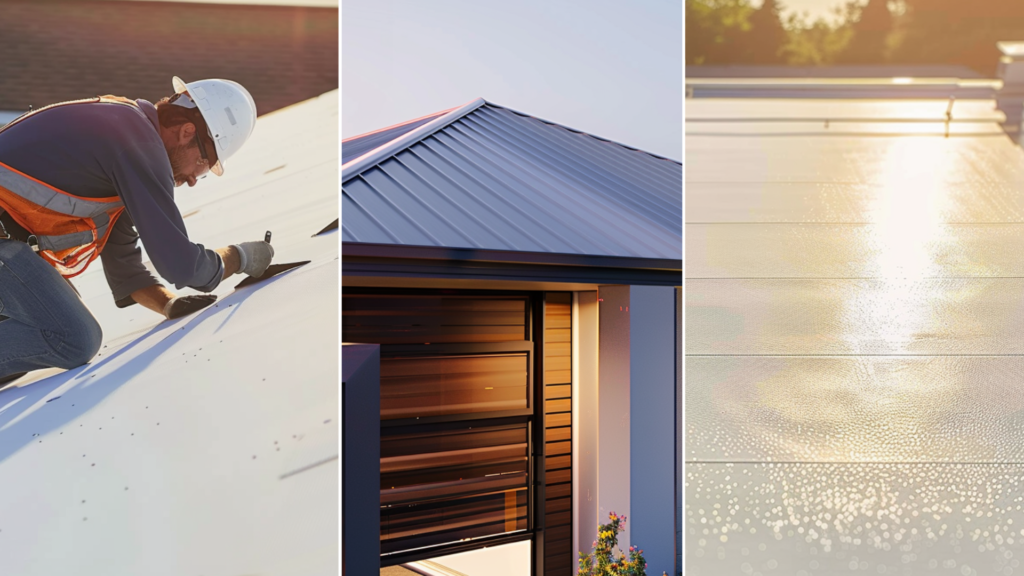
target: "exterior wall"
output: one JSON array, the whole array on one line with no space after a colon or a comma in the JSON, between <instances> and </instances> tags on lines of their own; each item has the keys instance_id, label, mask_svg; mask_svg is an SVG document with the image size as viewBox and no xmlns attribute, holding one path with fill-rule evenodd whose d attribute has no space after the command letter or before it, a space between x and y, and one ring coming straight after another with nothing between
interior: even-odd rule
<instances>
[{"instance_id":1,"label":"exterior wall","mask_svg":"<svg viewBox=\"0 0 1024 576\"><path fill-rule=\"evenodd\" d=\"M675 290L671 287L631 286L630 291L630 452L631 491L630 502L633 543L644 548L650 574L674 573L675 569L675 415L676 352L675 347Z\"/></svg>"},{"instance_id":2,"label":"exterior wall","mask_svg":"<svg viewBox=\"0 0 1024 576\"><path fill-rule=\"evenodd\" d=\"M599 347L597 475L598 496L597 501L598 523L607 522L610 511L630 518L631 476L630 447L630 335L631 329L629 309L630 301L630 286L606 286L599 289ZM624 533L619 536L620 544L630 542L634 522L628 518Z\"/></svg>"},{"instance_id":3,"label":"exterior wall","mask_svg":"<svg viewBox=\"0 0 1024 576\"><path fill-rule=\"evenodd\" d=\"M544 369L543 380L544 395L545 489L544 548L545 555L544 572L550 576L571 576L576 570L573 530L573 488L572 447L574 443L572 433L572 292L553 292L545 295L544 333L543 338Z\"/></svg>"},{"instance_id":4,"label":"exterior wall","mask_svg":"<svg viewBox=\"0 0 1024 576\"><path fill-rule=\"evenodd\" d=\"M683 434L683 390L682 386L683 372L682 344L683 340L683 321L682 288L678 286L675 290L676 326L675 338L676 356L676 392L675 401L676 413L675 446L676 472L675 484L676 514L675 518L676 526L676 564L675 568L677 576L682 574L682 564L683 500L683 449L684 445Z\"/></svg>"},{"instance_id":5,"label":"exterior wall","mask_svg":"<svg viewBox=\"0 0 1024 576\"><path fill-rule=\"evenodd\" d=\"M598 298L596 291L576 292L574 318L576 324L574 331L574 399L576 403L574 413L574 436L577 440L574 445L575 497L575 533L576 551L589 551L597 533L598 519L597 449L598 431Z\"/></svg>"},{"instance_id":6,"label":"exterior wall","mask_svg":"<svg viewBox=\"0 0 1024 576\"><path fill-rule=\"evenodd\" d=\"M620 546L639 545L645 550L649 574L676 573L677 504L676 489L677 458L676 403L677 386L676 291L673 287L608 286L599 291L599 362L597 445L598 522L605 522L610 511L629 517L619 541Z\"/></svg>"}]
</instances>

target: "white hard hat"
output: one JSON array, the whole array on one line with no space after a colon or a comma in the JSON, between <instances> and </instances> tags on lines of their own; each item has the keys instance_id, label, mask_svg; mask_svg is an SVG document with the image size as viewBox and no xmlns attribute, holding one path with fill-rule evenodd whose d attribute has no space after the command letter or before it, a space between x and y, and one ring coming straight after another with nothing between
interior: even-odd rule
<instances>
[{"instance_id":1,"label":"white hard hat","mask_svg":"<svg viewBox=\"0 0 1024 576\"><path fill-rule=\"evenodd\" d=\"M219 79L209 79L186 83L176 76L172 80L175 93L187 93L196 105L207 125L210 137L216 146L217 162L210 168L213 173L219 176L224 173L224 160L236 153L250 136L255 126L256 118L256 107L251 95L244 87L234 81Z\"/></svg>"}]
</instances>

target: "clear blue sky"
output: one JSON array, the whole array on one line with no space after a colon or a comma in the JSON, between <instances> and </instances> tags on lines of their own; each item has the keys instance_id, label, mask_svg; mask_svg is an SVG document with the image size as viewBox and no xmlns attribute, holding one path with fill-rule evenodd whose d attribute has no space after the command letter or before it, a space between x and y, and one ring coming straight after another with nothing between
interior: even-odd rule
<instances>
[{"instance_id":1,"label":"clear blue sky","mask_svg":"<svg viewBox=\"0 0 1024 576\"><path fill-rule=\"evenodd\" d=\"M514 2L451 0L343 0L342 7L342 137L346 138L459 105L478 97L529 114L681 161L683 78L682 0L518 0Z\"/></svg>"}]
</instances>

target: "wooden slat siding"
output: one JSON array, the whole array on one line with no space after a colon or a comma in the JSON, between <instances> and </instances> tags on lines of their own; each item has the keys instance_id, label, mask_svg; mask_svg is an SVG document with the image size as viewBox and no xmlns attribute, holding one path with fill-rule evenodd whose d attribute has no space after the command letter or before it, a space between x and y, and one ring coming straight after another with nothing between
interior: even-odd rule
<instances>
[{"instance_id":1,"label":"wooden slat siding","mask_svg":"<svg viewBox=\"0 0 1024 576\"><path fill-rule=\"evenodd\" d=\"M384 344L471 343L505 342L526 340L526 297L499 296L416 295L412 294L390 295L346 294L342 298L343 341L347 342Z\"/></svg>"},{"instance_id":2,"label":"wooden slat siding","mask_svg":"<svg viewBox=\"0 0 1024 576\"><path fill-rule=\"evenodd\" d=\"M555 470L561 468L566 468L571 466L571 455L562 455L560 456L550 456L546 458L546 470Z\"/></svg>"},{"instance_id":3,"label":"wooden slat siding","mask_svg":"<svg viewBox=\"0 0 1024 576\"><path fill-rule=\"evenodd\" d=\"M567 440L571 440L571 427L552 428L548 427L545 432L545 438L546 442L553 442Z\"/></svg>"},{"instance_id":4,"label":"wooden slat siding","mask_svg":"<svg viewBox=\"0 0 1024 576\"><path fill-rule=\"evenodd\" d=\"M564 385L549 385L545 387L545 400L559 399L571 397L571 385L566 384Z\"/></svg>"},{"instance_id":5,"label":"wooden slat siding","mask_svg":"<svg viewBox=\"0 0 1024 576\"><path fill-rule=\"evenodd\" d=\"M550 540L554 541L572 538L572 527L569 525L565 525L559 527L546 530L547 534L546 535Z\"/></svg>"},{"instance_id":6,"label":"wooden slat siding","mask_svg":"<svg viewBox=\"0 0 1024 576\"><path fill-rule=\"evenodd\" d=\"M564 413L562 414L555 414L547 416L547 419L545 423L548 427L563 426L571 426L571 413Z\"/></svg>"},{"instance_id":7,"label":"wooden slat siding","mask_svg":"<svg viewBox=\"0 0 1024 576\"><path fill-rule=\"evenodd\" d=\"M547 487L546 492L546 497L549 499L571 496L572 494L571 487L571 483L566 484L561 484Z\"/></svg>"},{"instance_id":8,"label":"wooden slat siding","mask_svg":"<svg viewBox=\"0 0 1024 576\"><path fill-rule=\"evenodd\" d=\"M548 443L546 447L546 455L551 456L566 454L571 454L571 441L564 441L562 442L556 442Z\"/></svg>"},{"instance_id":9,"label":"wooden slat siding","mask_svg":"<svg viewBox=\"0 0 1024 576\"><path fill-rule=\"evenodd\" d=\"M576 551L572 549L572 431L572 408L571 307L572 293L547 293L545 311L544 376L545 392L544 396L546 456L545 467L545 509L544 576L570 576L576 572Z\"/></svg>"}]
</instances>

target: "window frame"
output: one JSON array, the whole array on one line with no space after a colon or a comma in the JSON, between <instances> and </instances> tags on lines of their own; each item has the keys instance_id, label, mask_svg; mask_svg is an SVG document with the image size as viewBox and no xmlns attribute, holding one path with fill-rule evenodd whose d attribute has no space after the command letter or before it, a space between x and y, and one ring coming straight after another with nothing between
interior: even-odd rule
<instances>
[{"instance_id":1,"label":"window frame","mask_svg":"<svg viewBox=\"0 0 1024 576\"><path fill-rule=\"evenodd\" d=\"M543 574L543 539L545 494L544 485L545 455L544 372L544 334L545 292L540 291L438 289L342 287L342 297L359 295L374 296L438 296L467 297L480 296L521 298L525 300L524 339L506 342L482 343L380 344L381 359L401 355L447 355L467 353L527 352L527 409L484 412L386 420L381 420L381 436L401 432L427 432L443 430L458 422L479 422L480 426L519 423L526 422L527 430L527 528L505 533L380 554L380 567L386 567L491 546L526 541L532 542L531 574Z\"/></svg>"}]
</instances>

